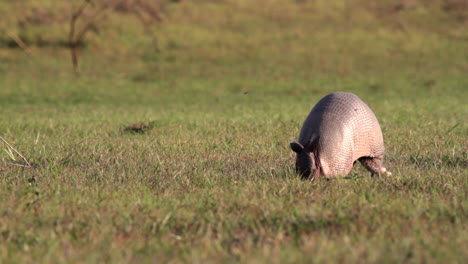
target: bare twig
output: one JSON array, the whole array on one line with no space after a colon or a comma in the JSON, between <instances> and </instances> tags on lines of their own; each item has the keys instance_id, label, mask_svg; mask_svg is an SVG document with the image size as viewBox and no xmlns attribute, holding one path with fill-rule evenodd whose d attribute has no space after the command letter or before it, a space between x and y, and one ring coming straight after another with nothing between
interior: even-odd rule
<instances>
[{"instance_id":1,"label":"bare twig","mask_svg":"<svg viewBox=\"0 0 468 264\"><path fill-rule=\"evenodd\" d=\"M31 50L23 40L19 37L13 33L5 29L2 29L2 30L4 33L6 35L14 41L18 46L19 47L27 54L31 56L33 55L33 52Z\"/></svg>"},{"instance_id":2,"label":"bare twig","mask_svg":"<svg viewBox=\"0 0 468 264\"><path fill-rule=\"evenodd\" d=\"M12 163L8 163L9 165L21 167L27 168L31 167L31 166L20 164Z\"/></svg>"},{"instance_id":3,"label":"bare twig","mask_svg":"<svg viewBox=\"0 0 468 264\"><path fill-rule=\"evenodd\" d=\"M78 20L84 16L85 11L86 7L95 4L92 0L83 0L83 1L76 11L73 12L70 19L69 42L74 72L77 74L79 73L78 52L78 47L79 43L83 41L84 37L88 31L90 31L95 23L102 14L107 10L112 9L123 1L121 0L111 2L103 5L94 12L91 16L87 17L87 20L80 30L78 29L77 24Z\"/></svg>"},{"instance_id":4,"label":"bare twig","mask_svg":"<svg viewBox=\"0 0 468 264\"><path fill-rule=\"evenodd\" d=\"M72 61L72 63L75 74L79 74L78 59L78 41L75 36L76 27L76 23L78 19L83 13L85 9L88 4L91 4L91 0L84 0L75 12L72 13L70 21L69 42L70 49Z\"/></svg>"},{"instance_id":5,"label":"bare twig","mask_svg":"<svg viewBox=\"0 0 468 264\"><path fill-rule=\"evenodd\" d=\"M0 140L2 140L7 146L9 148L15 152L17 154L24 160L27 165L27 167L32 167L32 166L24 156L11 145L2 137L0 135Z\"/></svg>"},{"instance_id":6,"label":"bare twig","mask_svg":"<svg viewBox=\"0 0 468 264\"><path fill-rule=\"evenodd\" d=\"M83 40L85 34L90 30L95 22L102 13L108 8L107 6L103 6L92 15L87 22L82 28L80 32L76 34L75 40L78 42L82 41L82 38Z\"/></svg>"}]
</instances>

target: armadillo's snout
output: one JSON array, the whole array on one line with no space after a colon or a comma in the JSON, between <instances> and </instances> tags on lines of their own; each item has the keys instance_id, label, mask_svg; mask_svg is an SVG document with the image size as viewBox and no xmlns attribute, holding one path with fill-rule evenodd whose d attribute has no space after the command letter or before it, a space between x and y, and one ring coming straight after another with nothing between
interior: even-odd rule
<instances>
[{"instance_id":1,"label":"armadillo's snout","mask_svg":"<svg viewBox=\"0 0 468 264\"><path fill-rule=\"evenodd\" d=\"M309 168L300 168L300 167L296 165L296 173L300 175L302 179L308 179L310 177L311 173L311 169Z\"/></svg>"},{"instance_id":2,"label":"armadillo's snout","mask_svg":"<svg viewBox=\"0 0 468 264\"><path fill-rule=\"evenodd\" d=\"M292 140L290 144L292 150L297 154L296 159L296 172L300 175L302 179L309 179L311 176L315 171L315 165L314 161L313 154L310 150L310 143L305 145L305 147L295 140Z\"/></svg>"},{"instance_id":3,"label":"armadillo's snout","mask_svg":"<svg viewBox=\"0 0 468 264\"><path fill-rule=\"evenodd\" d=\"M301 153L297 155L296 166L296 172L300 175L302 179L307 179L311 176L313 168L313 161L309 153L301 152L303 153Z\"/></svg>"}]
</instances>

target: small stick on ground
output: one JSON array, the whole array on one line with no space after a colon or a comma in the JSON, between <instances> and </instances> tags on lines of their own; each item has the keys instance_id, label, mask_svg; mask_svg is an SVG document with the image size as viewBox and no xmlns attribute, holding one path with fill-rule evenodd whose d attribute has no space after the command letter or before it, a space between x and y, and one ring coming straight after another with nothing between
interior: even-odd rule
<instances>
[{"instance_id":1,"label":"small stick on ground","mask_svg":"<svg viewBox=\"0 0 468 264\"><path fill-rule=\"evenodd\" d=\"M0 135L0 139L12 150L16 153L24 160L27 165L28 168L32 166L24 156L12 146L2 137Z\"/></svg>"}]
</instances>

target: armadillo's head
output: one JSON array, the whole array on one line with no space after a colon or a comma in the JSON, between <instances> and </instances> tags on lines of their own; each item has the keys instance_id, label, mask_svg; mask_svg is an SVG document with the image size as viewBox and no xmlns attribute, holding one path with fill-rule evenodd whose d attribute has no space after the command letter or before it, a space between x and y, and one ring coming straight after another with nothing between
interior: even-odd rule
<instances>
[{"instance_id":1,"label":"armadillo's head","mask_svg":"<svg viewBox=\"0 0 468 264\"><path fill-rule=\"evenodd\" d=\"M316 169L314 153L312 152L311 151L310 147L310 143L304 146L295 140L291 140L290 145L291 149L297 154L296 157L296 171L301 175L303 179L308 179L310 176L315 174Z\"/></svg>"}]
</instances>

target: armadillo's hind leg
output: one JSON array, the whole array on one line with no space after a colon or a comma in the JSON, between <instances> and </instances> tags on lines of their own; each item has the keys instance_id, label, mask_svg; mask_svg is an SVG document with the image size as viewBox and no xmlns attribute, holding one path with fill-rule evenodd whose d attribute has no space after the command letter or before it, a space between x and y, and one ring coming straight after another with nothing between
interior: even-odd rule
<instances>
[{"instance_id":1,"label":"armadillo's hind leg","mask_svg":"<svg viewBox=\"0 0 468 264\"><path fill-rule=\"evenodd\" d=\"M387 172L385 167L381 166L383 165L383 157L362 157L358 159L361 163L367 170L371 172L371 176L375 176L376 175L380 176L381 173L383 173Z\"/></svg>"}]
</instances>

